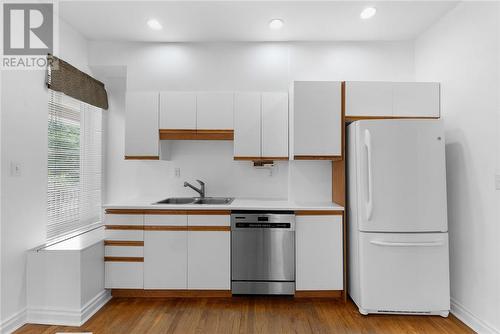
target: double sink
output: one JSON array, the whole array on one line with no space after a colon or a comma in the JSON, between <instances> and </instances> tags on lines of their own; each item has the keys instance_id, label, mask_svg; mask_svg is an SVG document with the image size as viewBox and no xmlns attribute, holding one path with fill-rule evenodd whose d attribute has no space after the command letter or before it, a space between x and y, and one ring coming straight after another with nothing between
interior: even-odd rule
<instances>
[{"instance_id":1,"label":"double sink","mask_svg":"<svg viewBox=\"0 0 500 334\"><path fill-rule=\"evenodd\" d=\"M153 203L154 204L172 204L179 205L186 204L184 205L191 204L197 204L202 205L200 204L213 205L228 205L233 202L234 198L226 197L173 197L169 198Z\"/></svg>"}]
</instances>

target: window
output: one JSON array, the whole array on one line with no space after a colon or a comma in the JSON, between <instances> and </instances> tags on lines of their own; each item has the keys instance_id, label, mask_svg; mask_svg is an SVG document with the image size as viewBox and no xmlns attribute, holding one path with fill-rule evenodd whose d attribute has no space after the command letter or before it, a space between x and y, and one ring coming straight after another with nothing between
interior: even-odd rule
<instances>
[{"instance_id":1,"label":"window","mask_svg":"<svg viewBox=\"0 0 500 334\"><path fill-rule=\"evenodd\" d=\"M49 90L48 141L48 215L47 240L52 241L71 234L88 230L101 224L101 191L102 169L102 110L53 90Z\"/></svg>"}]
</instances>

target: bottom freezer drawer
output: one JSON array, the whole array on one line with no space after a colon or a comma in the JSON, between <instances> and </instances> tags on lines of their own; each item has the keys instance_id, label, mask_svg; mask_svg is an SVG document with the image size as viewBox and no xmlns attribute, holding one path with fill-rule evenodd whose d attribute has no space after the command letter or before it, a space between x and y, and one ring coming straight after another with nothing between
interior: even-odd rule
<instances>
[{"instance_id":1,"label":"bottom freezer drawer","mask_svg":"<svg viewBox=\"0 0 500 334\"><path fill-rule=\"evenodd\" d=\"M415 233L411 234L395 233L360 233L360 239L361 299L361 307L367 310L382 312L426 312L444 310L449 310L450 305L449 286L449 266L448 233Z\"/></svg>"}]
</instances>

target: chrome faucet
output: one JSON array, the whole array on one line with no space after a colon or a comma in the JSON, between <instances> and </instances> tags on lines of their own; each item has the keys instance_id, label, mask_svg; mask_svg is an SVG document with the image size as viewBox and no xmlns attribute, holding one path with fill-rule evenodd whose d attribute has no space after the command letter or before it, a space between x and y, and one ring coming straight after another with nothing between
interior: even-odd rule
<instances>
[{"instance_id":1,"label":"chrome faucet","mask_svg":"<svg viewBox=\"0 0 500 334\"><path fill-rule=\"evenodd\" d=\"M199 193L200 197L203 198L205 197L205 183L200 180L195 180L200 184L200 188L198 188L187 182L184 182L184 187L189 187L195 191Z\"/></svg>"}]
</instances>

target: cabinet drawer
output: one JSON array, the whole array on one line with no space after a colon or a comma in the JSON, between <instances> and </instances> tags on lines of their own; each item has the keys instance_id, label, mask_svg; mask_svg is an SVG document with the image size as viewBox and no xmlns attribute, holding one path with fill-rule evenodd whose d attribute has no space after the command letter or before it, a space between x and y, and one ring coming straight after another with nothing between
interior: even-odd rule
<instances>
[{"instance_id":1,"label":"cabinet drawer","mask_svg":"<svg viewBox=\"0 0 500 334\"><path fill-rule=\"evenodd\" d=\"M105 246L105 256L118 257L143 257L143 247L141 246Z\"/></svg>"},{"instance_id":2,"label":"cabinet drawer","mask_svg":"<svg viewBox=\"0 0 500 334\"><path fill-rule=\"evenodd\" d=\"M105 217L105 225L143 225L144 221L144 215L138 214L106 214Z\"/></svg>"},{"instance_id":3,"label":"cabinet drawer","mask_svg":"<svg viewBox=\"0 0 500 334\"><path fill-rule=\"evenodd\" d=\"M118 288L143 289L143 262L105 262L105 288Z\"/></svg>"},{"instance_id":4,"label":"cabinet drawer","mask_svg":"<svg viewBox=\"0 0 500 334\"><path fill-rule=\"evenodd\" d=\"M148 226L187 226L187 217L184 213L179 215L145 215L145 225Z\"/></svg>"},{"instance_id":5,"label":"cabinet drawer","mask_svg":"<svg viewBox=\"0 0 500 334\"><path fill-rule=\"evenodd\" d=\"M143 241L144 239L143 234L144 230L114 230L106 229L105 232L105 240L110 240L131 241Z\"/></svg>"},{"instance_id":6,"label":"cabinet drawer","mask_svg":"<svg viewBox=\"0 0 500 334\"><path fill-rule=\"evenodd\" d=\"M228 215L188 215L187 217L188 225L191 226L230 226L230 216Z\"/></svg>"}]
</instances>

